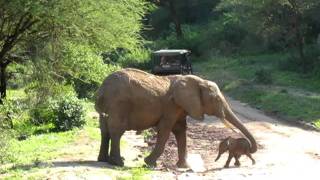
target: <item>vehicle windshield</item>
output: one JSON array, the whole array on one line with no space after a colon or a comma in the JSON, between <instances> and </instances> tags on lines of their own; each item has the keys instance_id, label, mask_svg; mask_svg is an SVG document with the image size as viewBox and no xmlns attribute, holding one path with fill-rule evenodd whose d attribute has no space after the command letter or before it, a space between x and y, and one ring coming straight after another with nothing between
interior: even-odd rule
<instances>
[{"instance_id":1,"label":"vehicle windshield","mask_svg":"<svg viewBox=\"0 0 320 180\"><path fill-rule=\"evenodd\" d=\"M170 55L172 56L155 56L154 59L156 65L164 66L168 66L168 65L172 66L179 65L183 64L186 60L186 59L185 55L178 55L174 56Z\"/></svg>"},{"instance_id":2,"label":"vehicle windshield","mask_svg":"<svg viewBox=\"0 0 320 180\"><path fill-rule=\"evenodd\" d=\"M180 63L180 57L178 56L161 56L160 59L160 63L161 67L163 65L170 65L168 64L173 65L179 65Z\"/></svg>"}]
</instances>

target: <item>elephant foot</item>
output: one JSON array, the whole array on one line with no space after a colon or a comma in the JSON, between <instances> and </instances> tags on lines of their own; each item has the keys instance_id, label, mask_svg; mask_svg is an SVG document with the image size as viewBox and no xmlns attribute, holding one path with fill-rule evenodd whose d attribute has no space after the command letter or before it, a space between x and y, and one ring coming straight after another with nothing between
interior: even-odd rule
<instances>
[{"instance_id":1,"label":"elephant foot","mask_svg":"<svg viewBox=\"0 0 320 180\"><path fill-rule=\"evenodd\" d=\"M229 165L225 165L224 168L229 168Z\"/></svg>"},{"instance_id":2,"label":"elephant foot","mask_svg":"<svg viewBox=\"0 0 320 180\"><path fill-rule=\"evenodd\" d=\"M103 155L99 154L98 159L99 162L108 162L109 161L109 157L107 155Z\"/></svg>"},{"instance_id":3,"label":"elephant foot","mask_svg":"<svg viewBox=\"0 0 320 180\"><path fill-rule=\"evenodd\" d=\"M240 166L240 162L235 162L234 165L238 167Z\"/></svg>"},{"instance_id":4,"label":"elephant foot","mask_svg":"<svg viewBox=\"0 0 320 180\"><path fill-rule=\"evenodd\" d=\"M117 166L123 167L124 165L123 158L122 157L118 158L113 157L109 157L107 161L108 163L112 165Z\"/></svg>"},{"instance_id":5,"label":"elephant foot","mask_svg":"<svg viewBox=\"0 0 320 180\"><path fill-rule=\"evenodd\" d=\"M256 163L254 159L252 162L252 165L256 165L254 164Z\"/></svg>"},{"instance_id":6,"label":"elephant foot","mask_svg":"<svg viewBox=\"0 0 320 180\"><path fill-rule=\"evenodd\" d=\"M176 165L177 165L178 168L188 168L189 167L186 161L185 160L183 161L178 161Z\"/></svg>"},{"instance_id":7,"label":"elephant foot","mask_svg":"<svg viewBox=\"0 0 320 180\"><path fill-rule=\"evenodd\" d=\"M146 162L147 167L151 167L152 168L156 167L156 160L151 159L153 158L147 157L144 159L145 164Z\"/></svg>"}]
</instances>

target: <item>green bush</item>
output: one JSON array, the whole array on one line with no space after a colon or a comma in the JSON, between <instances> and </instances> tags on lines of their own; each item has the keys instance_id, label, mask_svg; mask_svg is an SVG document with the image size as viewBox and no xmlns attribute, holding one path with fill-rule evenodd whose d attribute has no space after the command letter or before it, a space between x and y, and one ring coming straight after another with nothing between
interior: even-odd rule
<instances>
[{"instance_id":1,"label":"green bush","mask_svg":"<svg viewBox=\"0 0 320 180\"><path fill-rule=\"evenodd\" d=\"M140 48L136 48L138 49L133 50L119 57L118 61L121 66L124 67L128 67L142 69L146 70L150 69L150 62L151 56L150 58L151 51L148 49Z\"/></svg>"},{"instance_id":2,"label":"green bush","mask_svg":"<svg viewBox=\"0 0 320 180\"><path fill-rule=\"evenodd\" d=\"M85 111L83 106L80 100L75 97L71 96L69 97L67 96L58 101L55 106L54 109L55 118L53 119L53 123L57 131L65 131L70 130L76 127L82 127L85 123Z\"/></svg>"},{"instance_id":3,"label":"green bush","mask_svg":"<svg viewBox=\"0 0 320 180\"><path fill-rule=\"evenodd\" d=\"M168 36L159 38L155 43L155 49L186 49L191 50L194 55L199 55L200 52L199 47L202 44L201 27L199 26L183 25L182 28L183 33L183 37L179 39L177 39L175 30L174 30L173 26L170 26L170 31Z\"/></svg>"},{"instance_id":4,"label":"green bush","mask_svg":"<svg viewBox=\"0 0 320 180\"><path fill-rule=\"evenodd\" d=\"M30 123L37 126L46 124L51 123L56 116L54 112L54 110L57 106L57 102L64 97L72 97L77 95L74 89L71 85L63 85L55 83L50 84L48 83L36 83L36 86L32 89L28 89L28 93L29 95L28 99L30 106L29 117L30 115Z\"/></svg>"},{"instance_id":5,"label":"green bush","mask_svg":"<svg viewBox=\"0 0 320 180\"><path fill-rule=\"evenodd\" d=\"M79 79L73 79L73 85L74 89L77 94L77 97L81 99L85 99L84 98L93 100L95 95L96 90L99 88L100 83L99 83L95 81L86 82Z\"/></svg>"},{"instance_id":6,"label":"green bush","mask_svg":"<svg viewBox=\"0 0 320 180\"><path fill-rule=\"evenodd\" d=\"M258 83L267 84L271 84L272 82L272 77L271 72L265 69L260 69L256 71L255 74L255 78L254 80Z\"/></svg>"},{"instance_id":7,"label":"green bush","mask_svg":"<svg viewBox=\"0 0 320 180\"><path fill-rule=\"evenodd\" d=\"M9 159L10 159L11 155L10 157L9 144L11 138L11 134L8 130L2 129L0 126L0 164L4 163L5 162Z\"/></svg>"},{"instance_id":8,"label":"green bush","mask_svg":"<svg viewBox=\"0 0 320 180\"><path fill-rule=\"evenodd\" d=\"M37 127L42 126L46 128L50 128L57 131L63 131L70 130L75 127L82 127L85 123L84 115L85 111L81 100L78 99L76 94L72 86L68 85L57 85L54 89L47 87L53 92L50 92L51 97L48 97L48 95L42 96L43 97L41 101L37 99L35 100L31 99L30 103L31 102L35 102L31 105L32 107L29 112L29 118L28 123ZM37 94L41 93L45 90L43 89L36 91L35 93L33 90L31 94Z\"/></svg>"},{"instance_id":9,"label":"green bush","mask_svg":"<svg viewBox=\"0 0 320 180\"><path fill-rule=\"evenodd\" d=\"M25 108L25 104L19 99L4 99L4 101L2 105L0 103L0 127L7 129L9 128L13 128L13 119L17 119L21 115L24 108Z\"/></svg>"},{"instance_id":10,"label":"green bush","mask_svg":"<svg viewBox=\"0 0 320 180\"><path fill-rule=\"evenodd\" d=\"M279 69L282 70L295 72L300 73L308 74L318 76L320 71L319 72L320 56L320 48L313 44L314 45L309 45L305 47L304 54L304 58L301 58L295 49L291 49L291 51L286 59L279 61Z\"/></svg>"},{"instance_id":11,"label":"green bush","mask_svg":"<svg viewBox=\"0 0 320 180\"><path fill-rule=\"evenodd\" d=\"M31 110L30 111L31 123L34 125L41 125L50 123L55 117L55 115L52 108L53 108L53 104L51 104L48 102L45 104L44 104L37 106Z\"/></svg>"},{"instance_id":12,"label":"green bush","mask_svg":"<svg viewBox=\"0 0 320 180\"><path fill-rule=\"evenodd\" d=\"M115 55L109 55L114 53L113 51L109 53L107 52L103 53L102 55L89 45L87 44L80 44L68 42L64 42L63 60L63 68L68 72L63 74L68 85L72 85L77 94L79 98L85 98L92 99L96 90L107 75L121 68L116 63L110 63L117 60L113 59L118 57ZM119 57L121 54L119 52Z\"/></svg>"}]
</instances>

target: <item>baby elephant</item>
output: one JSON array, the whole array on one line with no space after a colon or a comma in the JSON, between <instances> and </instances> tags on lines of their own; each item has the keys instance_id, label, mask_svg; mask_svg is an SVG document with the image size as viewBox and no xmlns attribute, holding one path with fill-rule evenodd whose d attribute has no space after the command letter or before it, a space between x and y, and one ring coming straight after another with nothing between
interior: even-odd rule
<instances>
[{"instance_id":1,"label":"baby elephant","mask_svg":"<svg viewBox=\"0 0 320 180\"><path fill-rule=\"evenodd\" d=\"M228 159L224 167L228 169L231 159L234 157L236 161L235 161L234 165L236 166L240 166L240 164L239 160L240 156L244 154L248 156L252 161L252 164L255 164L255 160L252 158L250 150L250 146L251 146L248 140L244 138L236 138L236 139L229 136L229 137L221 141L220 145L219 146L219 152L218 156L215 161L216 161L220 158L221 154L222 154L228 150L229 150L229 154Z\"/></svg>"}]
</instances>

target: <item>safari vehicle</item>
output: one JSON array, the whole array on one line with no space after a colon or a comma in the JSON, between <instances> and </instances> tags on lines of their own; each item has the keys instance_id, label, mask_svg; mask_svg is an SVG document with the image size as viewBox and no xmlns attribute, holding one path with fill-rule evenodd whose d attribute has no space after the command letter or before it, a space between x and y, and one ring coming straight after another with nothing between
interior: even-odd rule
<instances>
[{"instance_id":1,"label":"safari vehicle","mask_svg":"<svg viewBox=\"0 0 320 180\"><path fill-rule=\"evenodd\" d=\"M189 50L181 49L168 49L164 50L160 50L153 52L152 59L152 68L151 72L154 74L159 75L182 74L192 74L192 67L191 62L189 56L191 52Z\"/></svg>"}]
</instances>

